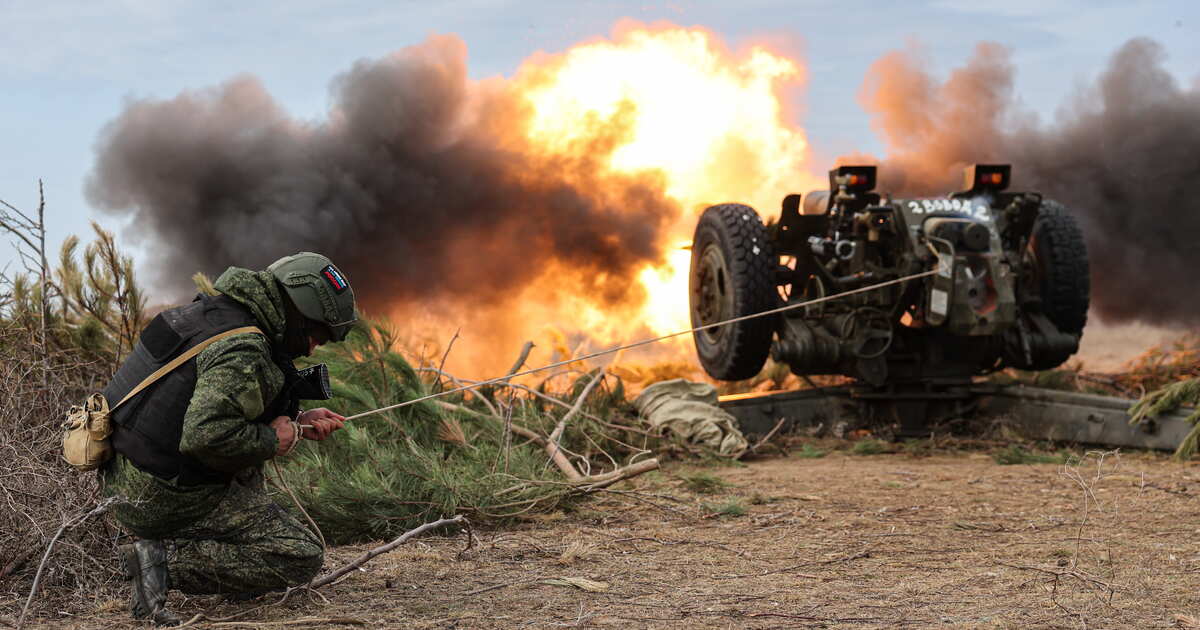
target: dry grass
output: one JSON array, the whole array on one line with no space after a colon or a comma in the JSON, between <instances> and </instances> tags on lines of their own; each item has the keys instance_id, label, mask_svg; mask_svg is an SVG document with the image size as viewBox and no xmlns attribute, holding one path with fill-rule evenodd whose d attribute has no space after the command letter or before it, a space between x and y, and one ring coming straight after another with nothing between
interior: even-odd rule
<instances>
[{"instance_id":1,"label":"dry grass","mask_svg":"<svg viewBox=\"0 0 1200 630\"><path fill-rule=\"evenodd\" d=\"M792 627L863 628L1188 628L1200 611L1200 554L1196 552L1195 496L1200 490L1200 468L1155 455L1091 454L1065 465L996 465L986 453L858 457L839 451L820 459L778 458L713 472L730 485L719 495L695 493L680 485L677 478L696 471L679 466L645 477L571 515L540 517L512 530L483 532L477 554L459 559L462 538L429 538L377 559L367 570L323 591L328 603L316 597L260 610L240 621L275 624L306 619L341 620L328 628L354 623L405 628L530 628L577 627L764 628ZM101 598L88 618L44 619L45 627L101 628L129 625L120 601ZM229 615L252 607L203 597L174 601L182 612ZM705 504L739 501L747 515L731 519L705 511ZM346 562L363 547L335 548L329 564ZM8 614L9 602L0 602L0 615Z\"/></svg>"},{"instance_id":2,"label":"dry grass","mask_svg":"<svg viewBox=\"0 0 1200 630\"><path fill-rule=\"evenodd\" d=\"M67 408L102 388L146 321L141 294L135 282L131 259L119 253L113 236L93 224L97 239L79 251L79 240L71 236L64 241L55 268L45 247L44 204L31 216L0 201L0 233L14 238L24 271L0 275L0 457L4 463L0 481L0 601L18 597L23 601L29 590L44 550L62 525L91 511L98 501L95 474L78 474L63 462L60 454L61 426ZM117 568L112 561L116 530L95 519L65 532L44 567L41 596L34 601L35 611L74 610L84 608L116 578Z\"/></svg>"},{"instance_id":3,"label":"dry grass","mask_svg":"<svg viewBox=\"0 0 1200 630\"><path fill-rule=\"evenodd\" d=\"M1142 394L1182 380L1200 378L1200 334L1191 333L1183 336L1171 343L1155 346L1130 362L1119 378L1125 388L1138 391Z\"/></svg>"},{"instance_id":4,"label":"dry grass","mask_svg":"<svg viewBox=\"0 0 1200 630\"><path fill-rule=\"evenodd\" d=\"M98 370L91 365L72 362L72 356L56 353L45 354L28 339L28 330L0 326L0 435L0 457L4 461L0 482L0 601L19 596L23 602L46 544L63 523L96 505L96 475L75 473L60 458L60 426L67 401L82 401L85 392L97 387ZM88 600L93 592L116 578L116 567L110 560L115 530L93 521L86 526L67 532L57 545L42 581L43 592L36 605L47 610Z\"/></svg>"},{"instance_id":5,"label":"dry grass","mask_svg":"<svg viewBox=\"0 0 1200 630\"><path fill-rule=\"evenodd\" d=\"M1087 371L1080 362L1072 362L1058 369L1039 372L1026 372L1009 369L990 376L991 380L1002 383L1020 383L1032 386L1117 396L1138 399L1153 391L1177 382L1200 378L1200 334L1188 333L1170 342L1154 346L1125 364L1118 373L1105 373Z\"/></svg>"}]
</instances>

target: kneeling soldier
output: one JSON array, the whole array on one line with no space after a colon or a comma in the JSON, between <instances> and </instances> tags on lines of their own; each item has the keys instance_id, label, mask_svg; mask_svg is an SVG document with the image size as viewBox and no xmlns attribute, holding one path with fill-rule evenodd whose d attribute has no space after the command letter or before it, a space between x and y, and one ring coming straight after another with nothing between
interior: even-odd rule
<instances>
[{"instance_id":1,"label":"kneeling soldier","mask_svg":"<svg viewBox=\"0 0 1200 630\"><path fill-rule=\"evenodd\" d=\"M162 624L179 623L179 618L164 608L169 588L197 594L256 594L306 582L321 569L324 549L311 531L270 499L264 488L261 466L266 460L291 453L300 438L322 440L341 427L345 418L324 408L299 412L298 399L320 398L291 361L326 342L343 340L356 320L354 296L345 276L324 256L307 252L283 258L260 272L230 266L215 282L216 296L200 296L190 304L162 312L148 326L104 393L108 400L120 400L147 376L207 339L232 331L240 331L219 339L139 393L114 413L113 447L117 454L103 469L104 494L129 500L113 510L118 521L141 539L121 548L122 561L133 582L132 615Z\"/></svg>"}]
</instances>

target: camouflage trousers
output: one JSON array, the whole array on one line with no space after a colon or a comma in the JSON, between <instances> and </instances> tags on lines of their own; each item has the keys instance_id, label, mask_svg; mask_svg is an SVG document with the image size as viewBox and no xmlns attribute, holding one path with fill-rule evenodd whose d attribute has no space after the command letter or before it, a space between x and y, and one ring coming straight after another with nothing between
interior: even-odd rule
<instances>
[{"instance_id":1,"label":"camouflage trousers","mask_svg":"<svg viewBox=\"0 0 1200 630\"><path fill-rule=\"evenodd\" d=\"M191 594L237 593L261 593L307 582L319 571L323 563L323 550L319 541L311 531L271 499L263 487L261 471L250 475L243 475L243 479L233 481L214 509L205 516L191 523L175 526L169 534L157 530L135 515L118 513L118 519L138 537L163 539L168 549L168 568L172 587Z\"/></svg>"}]
</instances>

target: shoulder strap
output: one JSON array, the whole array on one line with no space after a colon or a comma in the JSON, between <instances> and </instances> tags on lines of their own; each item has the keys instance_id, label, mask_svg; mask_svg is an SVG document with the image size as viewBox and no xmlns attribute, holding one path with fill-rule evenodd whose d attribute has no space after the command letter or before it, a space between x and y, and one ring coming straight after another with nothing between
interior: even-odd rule
<instances>
[{"instance_id":1,"label":"shoulder strap","mask_svg":"<svg viewBox=\"0 0 1200 630\"><path fill-rule=\"evenodd\" d=\"M237 334L256 333L266 335L260 329L254 326L245 326L220 333L203 341L184 352L148 376L115 405L110 408L110 412L114 411L123 404L138 394L144 389L197 355L210 345L220 340Z\"/></svg>"}]
</instances>

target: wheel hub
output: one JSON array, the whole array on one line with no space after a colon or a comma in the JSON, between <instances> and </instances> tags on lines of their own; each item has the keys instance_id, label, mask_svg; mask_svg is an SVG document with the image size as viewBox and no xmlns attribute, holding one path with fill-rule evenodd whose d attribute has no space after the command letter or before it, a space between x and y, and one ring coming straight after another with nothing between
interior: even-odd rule
<instances>
[{"instance_id":1,"label":"wheel hub","mask_svg":"<svg viewBox=\"0 0 1200 630\"><path fill-rule=\"evenodd\" d=\"M702 326L724 321L730 318L733 312L733 298L726 261L719 247L710 244L703 250L696 269L693 309L697 323ZM719 326L697 332L705 342L715 345L719 344L727 333L729 326Z\"/></svg>"}]
</instances>

